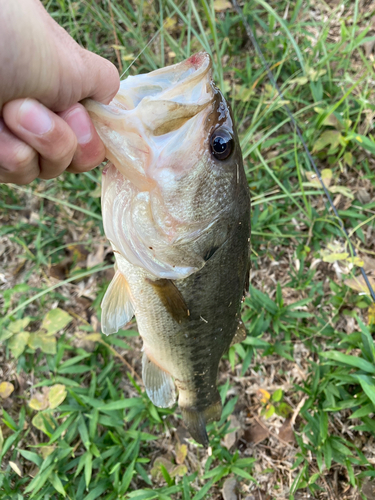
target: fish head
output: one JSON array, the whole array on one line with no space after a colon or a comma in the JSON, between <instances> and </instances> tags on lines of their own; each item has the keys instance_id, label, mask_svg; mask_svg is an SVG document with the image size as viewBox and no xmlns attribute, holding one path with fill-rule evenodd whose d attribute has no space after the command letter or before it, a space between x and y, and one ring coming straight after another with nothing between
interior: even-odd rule
<instances>
[{"instance_id":1,"label":"fish head","mask_svg":"<svg viewBox=\"0 0 375 500\"><path fill-rule=\"evenodd\" d=\"M239 184L246 184L242 164L242 157L230 107L212 81L212 61L207 53L201 52L180 63L145 74L130 76L122 82L119 92L108 106L87 99L84 103L106 148L106 155L113 165L107 172L103 185L103 217L106 234L118 252L134 264L145 268L157 277L177 279L186 277L201 268L205 263L204 257L212 246L218 247L226 237L223 231L210 231L214 225L223 220L223 214L233 219L231 212L237 207ZM111 207L121 205L113 200L115 196L123 198L118 222ZM211 241L202 242L208 234ZM213 241L213 233L219 241Z\"/></svg>"}]
</instances>

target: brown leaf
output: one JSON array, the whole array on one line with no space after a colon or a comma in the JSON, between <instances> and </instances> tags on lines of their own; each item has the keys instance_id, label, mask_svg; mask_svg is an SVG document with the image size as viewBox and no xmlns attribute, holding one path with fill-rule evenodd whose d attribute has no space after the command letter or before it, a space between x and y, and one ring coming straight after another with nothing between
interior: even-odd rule
<instances>
[{"instance_id":1,"label":"brown leaf","mask_svg":"<svg viewBox=\"0 0 375 500\"><path fill-rule=\"evenodd\" d=\"M363 266L364 270L368 273L372 273L371 272L375 274L375 259L367 256L366 255L362 257L363 261Z\"/></svg>"},{"instance_id":2,"label":"brown leaf","mask_svg":"<svg viewBox=\"0 0 375 500\"><path fill-rule=\"evenodd\" d=\"M280 428L278 433L280 440L281 440L288 443L293 443L295 442L295 438L293 430L291 426L291 421L290 419L286 419L283 424Z\"/></svg>"},{"instance_id":3,"label":"brown leaf","mask_svg":"<svg viewBox=\"0 0 375 500\"><path fill-rule=\"evenodd\" d=\"M229 429L231 432L227 433L224 438L223 443L224 441L224 446L229 450L233 447L237 440L237 431L240 427L240 423L236 417L237 416L231 415L230 415L228 419L230 420L230 424Z\"/></svg>"},{"instance_id":4,"label":"brown leaf","mask_svg":"<svg viewBox=\"0 0 375 500\"><path fill-rule=\"evenodd\" d=\"M365 204L369 203L371 200L371 194L364 188L359 188L357 192L356 197L360 203Z\"/></svg>"},{"instance_id":5,"label":"brown leaf","mask_svg":"<svg viewBox=\"0 0 375 500\"><path fill-rule=\"evenodd\" d=\"M7 382L4 382L0 383L0 397L4 399L8 398L12 393L14 391L14 387L12 383Z\"/></svg>"},{"instance_id":6,"label":"brown leaf","mask_svg":"<svg viewBox=\"0 0 375 500\"><path fill-rule=\"evenodd\" d=\"M245 432L243 438L248 444L253 444L255 445L259 443L265 439L269 436L269 431L257 422L254 422Z\"/></svg>"},{"instance_id":7,"label":"brown leaf","mask_svg":"<svg viewBox=\"0 0 375 500\"><path fill-rule=\"evenodd\" d=\"M69 266L68 268L69 259L65 259L59 263L54 265L49 268L48 273L49 277L53 278L60 281L66 279L66 278L69 274Z\"/></svg>"},{"instance_id":8,"label":"brown leaf","mask_svg":"<svg viewBox=\"0 0 375 500\"><path fill-rule=\"evenodd\" d=\"M223 499L226 500L237 500L237 495L236 491L237 487L237 482L235 478L234 477L230 477L225 480L222 490Z\"/></svg>"},{"instance_id":9,"label":"brown leaf","mask_svg":"<svg viewBox=\"0 0 375 500\"><path fill-rule=\"evenodd\" d=\"M67 246L67 250L68 249L71 256L71 259L75 262L85 262L87 258L89 253L83 244L75 245L72 244Z\"/></svg>"}]
</instances>

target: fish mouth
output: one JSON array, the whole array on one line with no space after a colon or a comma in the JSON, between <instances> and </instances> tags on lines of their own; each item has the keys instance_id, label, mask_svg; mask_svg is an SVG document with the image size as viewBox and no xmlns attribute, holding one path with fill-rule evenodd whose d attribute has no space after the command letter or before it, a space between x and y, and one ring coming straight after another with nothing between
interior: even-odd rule
<instances>
[{"instance_id":1,"label":"fish mouth","mask_svg":"<svg viewBox=\"0 0 375 500\"><path fill-rule=\"evenodd\" d=\"M211 76L212 64L210 56L205 52L200 52L179 63L144 74L129 77L120 83L120 90L112 102L129 111L135 108L145 99L160 100L162 101L167 100L182 104L202 104L208 100L210 101L214 98L211 89L206 87L211 83Z\"/></svg>"},{"instance_id":2,"label":"fish mouth","mask_svg":"<svg viewBox=\"0 0 375 500\"><path fill-rule=\"evenodd\" d=\"M199 52L182 62L144 74L129 77L121 82L120 90L111 103L107 106L89 99L83 102L106 148L106 155L116 168L140 190L149 190L158 183L154 175L155 169L160 170L159 157L166 156L171 145L178 145L187 138L202 145L202 131L205 127L205 121L212 108L215 95L212 79L212 64L210 56L204 52Z\"/></svg>"}]
</instances>

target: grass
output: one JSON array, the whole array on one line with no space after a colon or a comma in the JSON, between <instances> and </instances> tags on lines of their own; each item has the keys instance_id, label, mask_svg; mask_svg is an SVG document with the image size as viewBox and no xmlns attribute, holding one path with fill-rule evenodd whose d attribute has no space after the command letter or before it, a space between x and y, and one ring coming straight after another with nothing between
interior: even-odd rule
<instances>
[{"instance_id":1,"label":"grass","mask_svg":"<svg viewBox=\"0 0 375 500\"><path fill-rule=\"evenodd\" d=\"M299 139L288 126L289 119L256 54L251 49L240 19L233 9L214 11L220 2L162 0L155 2L45 0L49 13L84 46L112 60L130 75L182 60L202 48L213 55L214 77L232 105L239 130L252 202L252 283L242 309L248 335L245 341L232 347L220 366L219 385L224 407L221 421L210 425L211 448L208 452L187 438L177 409L156 409L147 398L140 377L140 341L134 323L114 336L100 335L100 303L109 280L113 259L103 234L100 209L100 168L83 175L67 174L53 181L37 181L27 188L0 185L0 266L2 323L0 333L0 498L9 499L193 499L220 498L231 477L236 479L235 498L284 499L318 498L369 499L375 473L374 425L375 401L375 310L368 295L359 293L361 283L346 280L360 274L337 221L326 207L321 188L312 175ZM244 3L244 12L319 165L341 217L372 279L375 275L375 194L374 141L372 134L374 63L366 48L375 40L369 28L374 8L359 1L326 2L249 0ZM161 27L160 33L147 45Z\"/></svg>"}]
</instances>

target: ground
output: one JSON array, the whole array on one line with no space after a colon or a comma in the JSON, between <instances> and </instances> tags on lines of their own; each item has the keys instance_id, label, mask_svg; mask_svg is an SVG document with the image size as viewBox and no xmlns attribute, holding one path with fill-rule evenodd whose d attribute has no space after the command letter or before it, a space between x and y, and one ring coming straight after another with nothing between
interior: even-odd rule
<instances>
[{"instance_id":1,"label":"ground","mask_svg":"<svg viewBox=\"0 0 375 500\"><path fill-rule=\"evenodd\" d=\"M126 498L257 500L290 499L375 499L375 406L375 310L359 272L361 264L375 286L375 164L373 153L375 9L371 1L312 0L299 2L251 0L240 5L286 98L278 98L231 2L117 1L49 1L44 2L50 13L82 45L112 60L125 75L145 72L178 61L203 48L213 54L215 82L225 91L237 121L252 200L252 266L250 290L243 303L243 320L247 329L247 340L233 346L221 363L218 383L224 404L222 420L209 426L211 446L207 452L189 438L177 409L155 409L145 394L140 376L141 342L134 322L116 335L105 337L100 332L100 302L113 273L113 255L103 232L100 207L100 168L83 175L68 174L52 181L37 181L26 187L0 185L0 280L2 320L0 334L0 498L71 499L83 500ZM355 258L348 244L281 104L291 107L359 257Z\"/></svg>"}]
</instances>

